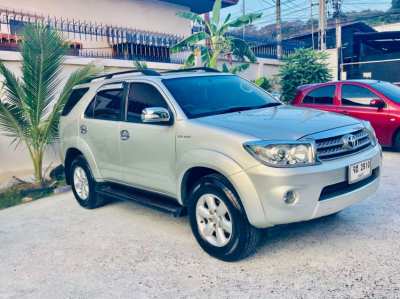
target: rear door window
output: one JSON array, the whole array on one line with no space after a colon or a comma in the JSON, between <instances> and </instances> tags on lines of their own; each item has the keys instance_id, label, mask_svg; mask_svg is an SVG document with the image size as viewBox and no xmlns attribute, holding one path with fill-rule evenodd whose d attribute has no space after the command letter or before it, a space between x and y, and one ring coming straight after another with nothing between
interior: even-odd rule
<instances>
[{"instance_id":1,"label":"rear door window","mask_svg":"<svg viewBox=\"0 0 400 299\"><path fill-rule=\"evenodd\" d=\"M303 100L303 103L306 104L328 105L333 105L334 103L334 98L336 87L335 85L328 85L330 86L326 86L315 89L308 93Z\"/></svg>"},{"instance_id":2,"label":"rear door window","mask_svg":"<svg viewBox=\"0 0 400 299\"><path fill-rule=\"evenodd\" d=\"M371 101L375 99L379 99L379 97L375 94L366 88L359 86L346 84L342 86L342 105L346 106L367 107L371 107Z\"/></svg>"},{"instance_id":3,"label":"rear door window","mask_svg":"<svg viewBox=\"0 0 400 299\"><path fill-rule=\"evenodd\" d=\"M122 113L122 109L124 97L124 88L117 88L115 89L108 89L99 91L94 99L90 104L86 110L85 115L86 117L90 118L106 120L117 121L121 120Z\"/></svg>"},{"instance_id":4,"label":"rear door window","mask_svg":"<svg viewBox=\"0 0 400 299\"><path fill-rule=\"evenodd\" d=\"M90 89L88 88L76 88L78 89L73 89L73 90L64 107L61 115L64 116L68 115L76 105L87 92Z\"/></svg>"}]
</instances>

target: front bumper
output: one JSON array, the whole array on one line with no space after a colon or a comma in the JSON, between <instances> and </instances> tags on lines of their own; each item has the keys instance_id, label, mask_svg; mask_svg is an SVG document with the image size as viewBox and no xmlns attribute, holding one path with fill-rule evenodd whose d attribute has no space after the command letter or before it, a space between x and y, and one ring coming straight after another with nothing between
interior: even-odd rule
<instances>
[{"instance_id":1,"label":"front bumper","mask_svg":"<svg viewBox=\"0 0 400 299\"><path fill-rule=\"evenodd\" d=\"M273 168L262 165L255 166L241 173L233 175L231 179L242 200L248 218L251 224L260 228L281 224L303 221L312 219L335 213L373 194L377 189L379 185L382 155L381 147L378 145L372 148L356 154L338 159L324 162L316 166L293 168ZM373 171L373 176L353 185L347 185L347 170L349 165L370 159ZM286 204L283 199L284 194L289 191L295 191L298 199L292 204Z\"/></svg>"}]
</instances>

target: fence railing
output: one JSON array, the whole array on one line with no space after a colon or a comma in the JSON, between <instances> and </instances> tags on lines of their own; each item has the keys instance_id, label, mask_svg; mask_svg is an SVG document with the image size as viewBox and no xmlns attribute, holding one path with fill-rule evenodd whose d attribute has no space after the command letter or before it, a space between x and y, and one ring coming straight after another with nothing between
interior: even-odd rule
<instances>
[{"instance_id":1,"label":"fence railing","mask_svg":"<svg viewBox=\"0 0 400 299\"><path fill-rule=\"evenodd\" d=\"M175 55L170 53L170 48L184 37L176 35L146 31L123 27L71 19L66 19L48 16L39 15L26 12L3 8L0 8L0 18L1 32L3 37L0 41L0 50L18 50L18 39L12 37L19 37L26 23L39 23L59 32L68 41L70 41L70 55L86 57L126 59L134 59L158 62L175 63L182 63L186 57L184 53Z\"/></svg>"}]
</instances>

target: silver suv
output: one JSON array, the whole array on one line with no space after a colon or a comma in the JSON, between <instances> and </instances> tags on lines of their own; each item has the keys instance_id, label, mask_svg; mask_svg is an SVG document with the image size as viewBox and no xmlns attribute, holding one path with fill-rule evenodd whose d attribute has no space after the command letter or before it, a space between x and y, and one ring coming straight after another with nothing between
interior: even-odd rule
<instances>
[{"instance_id":1,"label":"silver suv","mask_svg":"<svg viewBox=\"0 0 400 299\"><path fill-rule=\"evenodd\" d=\"M237 76L205 68L161 73L150 70L109 74L74 88L62 114L60 127L61 141L61 153L65 168L67 182L72 185L73 192L80 205L88 209L97 208L110 199L132 200L179 216L188 213L193 234L202 248L211 255L225 261L233 261L246 257L254 251L260 236L260 229L282 224L303 221L333 214L373 194L378 187L381 164L381 148L369 123L336 114L285 105L251 83Z\"/></svg>"}]
</instances>

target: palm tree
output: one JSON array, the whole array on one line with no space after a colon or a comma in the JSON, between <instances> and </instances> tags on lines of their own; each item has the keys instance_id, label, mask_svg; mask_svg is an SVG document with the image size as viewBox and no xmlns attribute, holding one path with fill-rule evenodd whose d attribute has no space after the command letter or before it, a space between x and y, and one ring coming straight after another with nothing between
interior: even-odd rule
<instances>
[{"instance_id":1,"label":"palm tree","mask_svg":"<svg viewBox=\"0 0 400 299\"><path fill-rule=\"evenodd\" d=\"M85 81L98 71L92 64L79 69L69 76L69 77L61 90L62 77L61 79L62 65L67 48L65 43L58 33L42 25L36 24L25 26L21 48L22 64L22 77L18 78L0 61L0 74L4 77L3 88L4 93L0 105L0 130L7 136L13 138L11 142L17 145L24 144L29 152L33 164L35 182L38 186L44 184L42 164L45 151L48 145L54 143L58 137L58 125L61 111L74 86Z\"/></svg>"},{"instance_id":2,"label":"palm tree","mask_svg":"<svg viewBox=\"0 0 400 299\"><path fill-rule=\"evenodd\" d=\"M194 50L187 59L185 64L192 67L195 63L196 51L199 51L203 65L214 68L218 68L218 58L222 55L231 55L242 61L256 62L256 58L253 52L245 41L239 38L227 35L227 32L231 29L239 29L244 26L249 25L262 16L262 13L251 13L232 20L231 19L231 14L228 14L224 21L221 23L221 0L216 0L213 8L211 20L204 20L202 16L191 12L180 12L176 15L192 21L196 24L200 24L206 30L195 33L181 41L170 49L174 53L183 51L189 48Z\"/></svg>"}]
</instances>

